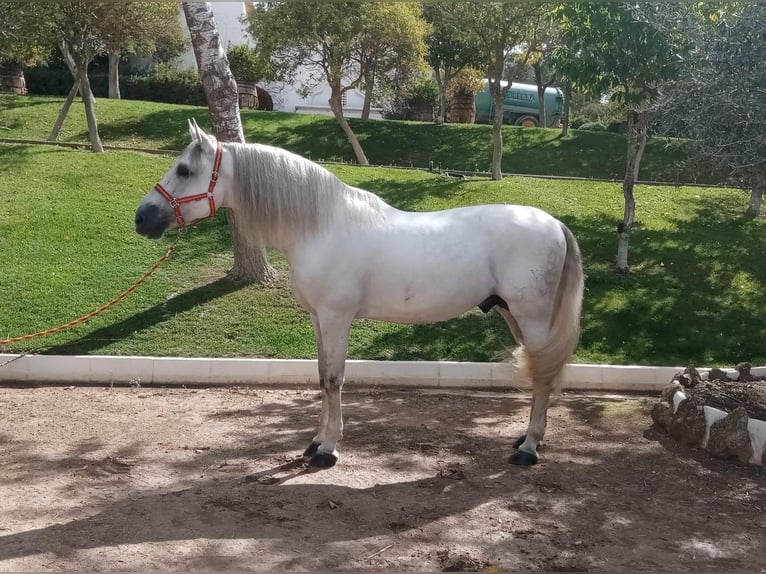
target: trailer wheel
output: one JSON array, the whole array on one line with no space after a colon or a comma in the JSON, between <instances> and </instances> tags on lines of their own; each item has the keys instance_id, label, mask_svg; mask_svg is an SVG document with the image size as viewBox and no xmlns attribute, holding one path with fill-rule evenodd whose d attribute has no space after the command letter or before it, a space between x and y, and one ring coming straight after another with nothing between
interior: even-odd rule
<instances>
[{"instance_id":1,"label":"trailer wheel","mask_svg":"<svg viewBox=\"0 0 766 574\"><path fill-rule=\"evenodd\" d=\"M517 118L514 125L525 127L538 127L538 120L535 116L529 115L522 115Z\"/></svg>"}]
</instances>

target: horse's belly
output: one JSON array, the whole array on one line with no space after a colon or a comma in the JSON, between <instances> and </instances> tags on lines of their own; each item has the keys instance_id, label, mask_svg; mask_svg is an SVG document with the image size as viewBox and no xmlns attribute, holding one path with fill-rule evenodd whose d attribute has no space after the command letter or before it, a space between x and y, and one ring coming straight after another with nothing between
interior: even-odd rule
<instances>
[{"instance_id":1,"label":"horse's belly","mask_svg":"<svg viewBox=\"0 0 766 574\"><path fill-rule=\"evenodd\" d=\"M380 291L373 289L368 292L359 314L359 318L373 319L405 324L416 324L431 323L448 320L461 315L477 305L489 295L491 288L471 283L448 288L435 282L429 289L418 290L411 287L393 287Z\"/></svg>"}]
</instances>

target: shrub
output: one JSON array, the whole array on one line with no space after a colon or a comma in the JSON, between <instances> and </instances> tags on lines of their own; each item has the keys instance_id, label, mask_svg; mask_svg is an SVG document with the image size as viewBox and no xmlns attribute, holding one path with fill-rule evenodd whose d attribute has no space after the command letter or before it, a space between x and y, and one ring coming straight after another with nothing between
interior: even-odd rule
<instances>
[{"instance_id":1,"label":"shrub","mask_svg":"<svg viewBox=\"0 0 766 574\"><path fill-rule=\"evenodd\" d=\"M159 64L145 74L141 75L121 76L120 81L120 91L123 99L194 105L206 105L205 95L197 71L182 69L169 64ZM66 96L74 82L71 73L65 69L36 68L25 70L28 93L32 95L41 95ZM108 96L108 75L98 72L89 74L92 91L97 98Z\"/></svg>"},{"instance_id":2,"label":"shrub","mask_svg":"<svg viewBox=\"0 0 766 574\"><path fill-rule=\"evenodd\" d=\"M159 64L148 75L132 76L121 79L121 94L124 99L129 99L193 105L207 105L204 90L198 74L195 70L182 69L168 64Z\"/></svg>"},{"instance_id":3,"label":"shrub","mask_svg":"<svg viewBox=\"0 0 766 574\"><path fill-rule=\"evenodd\" d=\"M438 106L439 98L439 91L436 83L431 77L425 77L413 82L404 93L396 95L384 108L383 115L388 119L403 119L407 120L418 119L423 119L427 113L429 108L432 116L428 119L433 119L433 111Z\"/></svg>"},{"instance_id":4,"label":"shrub","mask_svg":"<svg viewBox=\"0 0 766 574\"><path fill-rule=\"evenodd\" d=\"M268 62L259 57L255 51L247 46L242 45L233 46L227 50L227 57L232 74L237 81L251 82L255 83L262 80L268 76L269 68Z\"/></svg>"},{"instance_id":5,"label":"shrub","mask_svg":"<svg viewBox=\"0 0 766 574\"><path fill-rule=\"evenodd\" d=\"M606 131L606 127L602 123L596 122L586 122L581 125L578 129L586 131Z\"/></svg>"}]
</instances>

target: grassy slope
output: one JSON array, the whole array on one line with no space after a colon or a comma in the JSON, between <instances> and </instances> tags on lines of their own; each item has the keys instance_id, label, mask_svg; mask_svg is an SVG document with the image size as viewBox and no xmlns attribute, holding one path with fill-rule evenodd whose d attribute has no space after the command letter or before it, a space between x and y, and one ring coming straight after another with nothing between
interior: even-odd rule
<instances>
[{"instance_id":1,"label":"grassy slope","mask_svg":"<svg viewBox=\"0 0 766 574\"><path fill-rule=\"evenodd\" d=\"M380 165L413 165L426 168L430 162L447 169L488 171L491 154L490 126L453 124L446 126L416 122L370 121L350 120L370 161ZM559 138L559 130L509 127L504 130L504 172L515 173L621 179L624 173L625 141L621 135L572 130L566 138ZM195 117L204 128L209 126L206 108L134 101L100 99L97 104L100 132L105 144L168 149L182 149L188 141L186 118ZM246 136L249 141L280 146L310 158L328 161L352 161L354 156L341 129L333 117L244 110L242 117ZM63 100L45 97L0 96L0 136L17 138L45 139L55 121ZM654 139L648 142L642 163L641 179L663 181L705 181L700 173L690 174L681 167L683 151L679 142ZM61 141L87 141L87 131L82 104L75 102L62 132Z\"/></svg>"},{"instance_id":2,"label":"grassy slope","mask_svg":"<svg viewBox=\"0 0 766 574\"><path fill-rule=\"evenodd\" d=\"M479 203L510 202L538 205L563 219L580 239L588 275L582 341L575 358L580 361L657 364L766 362L765 329L760 313L766 306L766 271L756 257L766 249L762 222L740 219L746 197L736 191L640 187L637 192L638 226L630 247L634 271L629 277L617 277L611 270L615 249L615 224L621 216L622 200L619 184L554 181L512 177L500 182L475 179L461 181L420 172L333 165L331 169L347 182L378 192L391 203L405 209L424 210ZM111 152L101 155L58 148L0 145L0 180L5 200L0 205L0 235L3 239L0 275L0 338L45 328L83 314L117 294L163 253L168 241L152 242L135 236L131 224L136 203L170 165L170 159L131 152ZM177 255L136 293L106 314L68 332L11 348L14 352L49 344L56 353L298 357L314 357L314 342L309 321L290 296L284 273L276 286L238 288L222 278L232 261L225 224L220 216L184 237ZM493 360L511 340L501 319L475 311L452 321L430 326L401 326L361 320L353 329L349 355L358 358ZM275 255L274 262L284 270L284 261Z\"/></svg>"}]
</instances>

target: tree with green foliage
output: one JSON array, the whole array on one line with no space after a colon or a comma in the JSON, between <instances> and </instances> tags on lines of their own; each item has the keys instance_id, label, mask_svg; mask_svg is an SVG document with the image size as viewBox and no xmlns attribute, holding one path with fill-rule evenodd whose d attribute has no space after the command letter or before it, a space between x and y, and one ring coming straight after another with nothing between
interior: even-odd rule
<instances>
[{"instance_id":1,"label":"tree with green foliage","mask_svg":"<svg viewBox=\"0 0 766 574\"><path fill-rule=\"evenodd\" d=\"M309 93L325 80L329 85L331 90L329 104L332 112L348 139L360 164L365 165L369 163L357 138L343 114L343 94L361 84L363 77L355 59L363 34L365 3L355 2L335 2L327 3L320 0L313 0L306 2L272 2L255 5L248 15L248 28L255 41L257 49L269 59L277 77L290 81L295 79L297 71L302 67L310 74L300 89L304 93Z\"/></svg>"},{"instance_id":2,"label":"tree with green foliage","mask_svg":"<svg viewBox=\"0 0 766 574\"><path fill-rule=\"evenodd\" d=\"M346 135L360 164L367 165L368 161L359 141L343 114L343 94L350 90L365 87L371 91L375 85L384 85L419 67L425 51L424 39L427 29L420 18L418 6L398 3L358 2L324 2L320 0L304 2L271 2L256 5L248 17L248 28L255 41L257 49L269 59L276 76L288 80L294 80L298 69L308 71L308 77L300 89L308 94L322 82L329 84L331 92L329 100L330 109Z\"/></svg>"},{"instance_id":3,"label":"tree with green foliage","mask_svg":"<svg viewBox=\"0 0 766 574\"><path fill-rule=\"evenodd\" d=\"M464 26L478 43L484 63L494 107L493 126L493 150L491 166L492 178L496 180L502 179L502 163L503 147L502 128L504 121L504 100L511 86L523 67L528 64L537 45L537 32L539 5L534 3L468 2L468 9L464 15Z\"/></svg>"},{"instance_id":4,"label":"tree with green foliage","mask_svg":"<svg viewBox=\"0 0 766 574\"><path fill-rule=\"evenodd\" d=\"M53 45L53 24L45 3L39 2L0 2L0 52L0 66L13 65L34 66L44 62Z\"/></svg>"},{"instance_id":5,"label":"tree with green foliage","mask_svg":"<svg viewBox=\"0 0 766 574\"><path fill-rule=\"evenodd\" d=\"M185 45L179 15L179 7L176 3L156 2L121 2L108 4L112 8L106 11L98 24L98 29L109 59L109 83L108 92L109 98L120 98L119 81L119 62L124 55L137 53L152 54L161 46L165 51L180 53Z\"/></svg>"},{"instance_id":6,"label":"tree with green foliage","mask_svg":"<svg viewBox=\"0 0 766 574\"><path fill-rule=\"evenodd\" d=\"M445 123L448 90L451 81L466 67L483 67L477 36L464 27L465 16L471 5L464 2L434 2L423 4L423 16L432 28L426 39L428 50L428 62L434 73L434 77L439 88L439 109L437 119L439 123Z\"/></svg>"},{"instance_id":7,"label":"tree with green foliage","mask_svg":"<svg viewBox=\"0 0 766 574\"><path fill-rule=\"evenodd\" d=\"M613 2L599 3L563 3L558 12L562 20L561 43L554 52L556 66L575 88L598 96L607 95L624 106L627 122L627 157L623 191L625 202L623 219L618 226L617 272L628 273L628 247L635 216L634 184L637 179L651 117L651 110L657 99L663 86L678 76L682 61L682 53L688 48L683 29L673 30L657 26L652 14L668 8L661 5L637 5Z\"/></svg>"},{"instance_id":8,"label":"tree with green foliage","mask_svg":"<svg viewBox=\"0 0 766 574\"><path fill-rule=\"evenodd\" d=\"M693 22L686 20L684 29L694 37L693 49L681 78L666 92L662 108L663 127L696 141L697 161L709 168L723 171L739 184L750 189L750 199L745 215L754 217L759 214L766 182L766 42L764 36L766 17L766 5L759 3L700 4ZM667 26L676 26L677 22L666 22Z\"/></svg>"},{"instance_id":9,"label":"tree with green foliage","mask_svg":"<svg viewBox=\"0 0 766 574\"><path fill-rule=\"evenodd\" d=\"M529 62L534 72L538 96L538 112L541 123L545 128L546 109L544 96L546 89L558 81L559 74L554 65L553 58L553 51L558 43L561 29L561 21L557 16L555 4L540 4L540 9L536 16L537 20L537 40Z\"/></svg>"},{"instance_id":10,"label":"tree with green foliage","mask_svg":"<svg viewBox=\"0 0 766 574\"><path fill-rule=\"evenodd\" d=\"M91 88L88 73L88 67L94 57L104 51L105 43L98 26L115 6L110 3L94 3L81 1L49 4L60 50L75 80L75 84L63 107L56 125L59 129L65 118L72 100L79 89L84 104L92 150L96 152L103 152L103 145L100 138L95 110L95 100ZM58 134L56 126L48 139L56 139Z\"/></svg>"},{"instance_id":11,"label":"tree with green foliage","mask_svg":"<svg viewBox=\"0 0 766 574\"><path fill-rule=\"evenodd\" d=\"M421 7L418 3L394 2L368 2L363 13L363 33L355 58L361 72L362 80L360 86L364 91L365 97L362 113L362 119L368 119L372 101L376 96L384 97L405 86L422 73L426 67L425 57L427 52L425 39L430 27L423 19Z\"/></svg>"}]
</instances>

